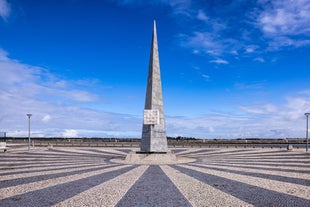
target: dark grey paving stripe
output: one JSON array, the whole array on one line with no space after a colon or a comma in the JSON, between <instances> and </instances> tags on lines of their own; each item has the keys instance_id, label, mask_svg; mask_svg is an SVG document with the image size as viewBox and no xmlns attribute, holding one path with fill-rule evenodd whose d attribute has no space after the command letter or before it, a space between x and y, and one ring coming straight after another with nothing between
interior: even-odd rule
<instances>
[{"instance_id":1,"label":"dark grey paving stripe","mask_svg":"<svg viewBox=\"0 0 310 207\"><path fill-rule=\"evenodd\" d=\"M97 158L104 157L113 157L111 156L104 155L98 154L89 153L86 151L93 152L97 152L104 153L108 154L107 153L112 155L113 153L105 152L93 149L84 149L85 153L83 152L69 151L57 149L50 150L53 152L66 153L73 157L76 156L81 157L79 156L84 156L88 158L91 157L99 157ZM117 157L117 154L119 157L119 154L114 153Z\"/></svg>"},{"instance_id":2,"label":"dark grey paving stripe","mask_svg":"<svg viewBox=\"0 0 310 207\"><path fill-rule=\"evenodd\" d=\"M106 166L88 169L72 171L68 172L57 173L51 174L46 174L35 176L23 178L19 178L8 180L6 180L0 181L0 188L4 188L8 187L15 186L19 185L32 183L40 181L62 177L79 174L96 171L105 169L117 166L120 166L118 165L108 165L110 166Z\"/></svg>"},{"instance_id":3,"label":"dark grey paving stripe","mask_svg":"<svg viewBox=\"0 0 310 207\"><path fill-rule=\"evenodd\" d=\"M254 157L267 158L271 158L276 157L280 159L286 159L284 158L291 159L289 158L300 159L310 159L308 158L310 157L305 154L295 153L297 154L292 154L288 152L282 151L281 154L277 153L273 154L264 154L264 152L263 152L260 154L247 155L247 157L252 158L252 157L256 158Z\"/></svg>"},{"instance_id":4,"label":"dark grey paving stripe","mask_svg":"<svg viewBox=\"0 0 310 207\"><path fill-rule=\"evenodd\" d=\"M188 155L186 154L193 155L200 153L206 153L206 151L209 155L209 152L213 152L216 150L212 149L200 149L202 150L193 151L189 151L185 153L180 153L183 155Z\"/></svg>"},{"instance_id":5,"label":"dark grey paving stripe","mask_svg":"<svg viewBox=\"0 0 310 207\"><path fill-rule=\"evenodd\" d=\"M238 181L232 180L214 175L201 172L176 165L172 165L171 167L200 181L216 188L237 198L255 206L279 206L283 207L302 206L310 206L310 200L305 199L290 195L266 189L252 185L246 184Z\"/></svg>"},{"instance_id":6,"label":"dark grey paving stripe","mask_svg":"<svg viewBox=\"0 0 310 207\"><path fill-rule=\"evenodd\" d=\"M224 151L217 151L219 150L212 148L214 149L208 149L197 151L185 153L191 155L195 155L196 153L207 152L209 152L203 155L207 156L215 156L213 157L220 156L232 156L239 152L247 152L252 150L243 150L245 149L240 150Z\"/></svg>"},{"instance_id":7,"label":"dark grey paving stripe","mask_svg":"<svg viewBox=\"0 0 310 207\"><path fill-rule=\"evenodd\" d=\"M246 166L242 166L234 164L228 164L218 163L212 162L214 163L201 163L199 164L204 164L214 166L232 167L248 169L261 170L267 170L283 172L290 172L297 173L310 174L310 170L297 170L293 169L279 168L272 168L264 167ZM272 166L274 167L274 165L269 165ZM243 163L239 163L237 164L241 164Z\"/></svg>"},{"instance_id":8,"label":"dark grey paving stripe","mask_svg":"<svg viewBox=\"0 0 310 207\"><path fill-rule=\"evenodd\" d=\"M190 163L189 165L202 168L207 169L215 170L225 172L248 176L261 178L273 180L284 182L288 182L289 183L302 185L306 186L310 186L310 180L306 179L298 178L287 177L285 176L268 174L264 173L246 172L237 170L220 168L207 166L203 166Z\"/></svg>"},{"instance_id":9,"label":"dark grey paving stripe","mask_svg":"<svg viewBox=\"0 0 310 207\"><path fill-rule=\"evenodd\" d=\"M266 157L271 156L269 157L276 156L293 156L291 157L298 156L303 156L307 157L307 154L305 154L293 153L286 150L267 151L254 151L253 153L253 149L240 149L242 150L226 151L215 151L214 153L210 153L207 155L212 155L214 156L219 155L219 156L223 155L229 157L235 158L242 157L251 157L255 156L260 157Z\"/></svg>"},{"instance_id":10,"label":"dark grey paving stripe","mask_svg":"<svg viewBox=\"0 0 310 207\"><path fill-rule=\"evenodd\" d=\"M165 207L176 206L192 206L189 202L181 193L159 166L153 166L149 167L144 173L129 190L125 195L118 203L116 206L121 207L135 206L136 207L155 206L159 207L161 206Z\"/></svg>"},{"instance_id":11,"label":"dark grey paving stripe","mask_svg":"<svg viewBox=\"0 0 310 207\"><path fill-rule=\"evenodd\" d=\"M186 151L188 150L186 149L172 149L171 151L176 154Z\"/></svg>"},{"instance_id":12,"label":"dark grey paving stripe","mask_svg":"<svg viewBox=\"0 0 310 207\"><path fill-rule=\"evenodd\" d=\"M231 154L231 156L240 156L247 155L251 156L252 154L252 156L264 154L266 155L267 154L273 154L281 152L281 153L285 152L283 150L281 151L282 150L272 151L252 151L256 149L249 148L245 148L243 149L231 151L221 151L226 153L224 154ZM221 153L218 154L221 155Z\"/></svg>"},{"instance_id":13,"label":"dark grey paving stripe","mask_svg":"<svg viewBox=\"0 0 310 207\"><path fill-rule=\"evenodd\" d=\"M272 164L268 163L269 164L262 163L258 163L242 161L225 161L217 160L219 161L215 161L211 163L217 163L234 164L238 164L254 166L267 166L280 167L297 168L304 168L309 169L309 166L303 165L289 164L277 163L279 164L275 163ZM206 163L208 162L204 162L202 163Z\"/></svg>"},{"instance_id":14,"label":"dark grey paving stripe","mask_svg":"<svg viewBox=\"0 0 310 207\"><path fill-rule=\"evenodd\" d=\"M119 153L102 150L94 149L80 149L89 155L93 155L97 156L95 155L97 154L90 154L86 152L94 152L98 153L97 155L106 156L108 156L105 154L109 154L111 158L112 157L116 157L114 156L120 157L120 156L124 157L126 156L122 153Z\"/></svg>"},{"instance_id":15,"label":"dark grey paving stripe","mask_svg":"<svg viewBox=\"0 0 310 207\"><path fill-rule=\"evenodd\" d=\"M37 190L19 195L14 196L1 200L0 201L0 206L10 207L21 206L25 207L42 206L51 206L70 198L82 192L101 184L110 180L114 178L135 168L137 166L130 166L121 169L92 176L78 180L49 187L43 189Z\"/></svg>"},{"instance_id":16,"label":"dark grey paving stripe","mask_svg":"<svg viewBox=\"0 0 310 207\"><path fill-rule=\"evenodd\" d=\"M302 162L305 162L309 160L309 158L305 157L290 158L288 157L275 157L277 156L269 157L262 157L254 156L256 157L249 156L251 157L245 156L240 156L236 157L232 156L228 157L228 155L226 159L232 160L237 159L241 160L246 159L255 160L259 160L266 161L264 160L271 161L288 162L289 162L293 161L297 159Z\"/></svg>"},{"instance_id":17,"label":"dark grey paving stripe","mask_svg":"<svg viewBox=\"0 0 310 207\"><path fill-rule=\"evenodd\" d=\"M227 157L223 158L227 162L232 162L236 161L237 162L254 163L259 162L270 163L274 163L280 165L290 163L288 164L293 163L293 164L297 163L306 164L310 164L310 161L296 160L281 160L281 161L276 159L272 160L270 159L264 160L266 159L254 159L246 158L237 157L239 158L230 157L231 158Z\"/></svg>"}]
</instances>

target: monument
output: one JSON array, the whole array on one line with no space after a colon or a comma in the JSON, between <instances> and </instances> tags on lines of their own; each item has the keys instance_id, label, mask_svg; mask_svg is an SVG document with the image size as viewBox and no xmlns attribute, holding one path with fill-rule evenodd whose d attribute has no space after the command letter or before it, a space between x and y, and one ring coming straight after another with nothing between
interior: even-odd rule
<instances>
[{"instance_id":1,"label":"monument","mask_svg":"<svg viewBox=\"0 0 310 207\"><path fill-rule=\"evenodd\" d=\"M151 47L149 64L147 85L144 111L143 122L142 138L141 143L141 153L166 153L168 149L167 144L166 131L164 113L163 101L162 94L162 90L159 59L158 50L157 36L156 27L156 23L154 19Z\"/></svg>"},{"instance_id":2,"label":"monument","mask_svg":"<svg viewBox=\"0 0 310 207\"><path fill-rule=\"evenodd\" d=\"M154 20L150 55L147 86L143 120L142 136L141 143L140 151L133 151L128 154L127 155L125 160L116 159L112 161L117 163L138 164L167 164L184 163L193 161L193 159L182 157L178 157L174 154L169 151L167 143L165 122L164 113L160 72L160 68L158 50L157 36L156 29L156 23Z\"/></svg>"}]
</instances>

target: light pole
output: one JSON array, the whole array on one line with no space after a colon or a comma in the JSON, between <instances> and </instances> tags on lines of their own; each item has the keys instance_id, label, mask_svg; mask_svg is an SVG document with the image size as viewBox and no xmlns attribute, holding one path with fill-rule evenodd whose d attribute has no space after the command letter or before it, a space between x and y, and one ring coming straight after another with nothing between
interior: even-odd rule
<instances>
[{"instance_id":1,"label":"light pole","mask_svg":"<svg viewBox=\"0 0 310 207\"><path fill-rule=\"evenodd\" d=\"M305 113L306 119L307 117L306 124L306 152L308 152L308 117L310 114L310 113Z\"/></svg>"},{"instance_id":2,"label":"light pole","mask_svg":"<svg viewBox=\"0 0 310 207\"><path fill-rule=\"evenodd\" d=\"M30 151L30 119L32 115L33 114L26 114L28 117L28 151Z\"/></svg>"}]
</instances>

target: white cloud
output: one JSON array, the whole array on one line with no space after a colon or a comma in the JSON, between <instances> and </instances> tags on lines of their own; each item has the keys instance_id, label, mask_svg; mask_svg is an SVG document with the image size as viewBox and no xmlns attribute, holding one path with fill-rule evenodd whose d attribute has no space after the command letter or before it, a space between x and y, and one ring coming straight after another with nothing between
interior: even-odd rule
<instances>
[{"instance_id":1,"label":"white cloud","mask_svg":"<svg viewBox=\"0 0 310 207\"><path fill-rule=\"evenodd\" d=\"M310 35L310 0L284 0L276 0L271 2L270 6L265 6L265 8L258 18L258 23L266 36L272 39L271 46L272 49L277 49L284 46L293 46L297 47L305 45L310 45L309 37Z\"/></svg>"},{"instance_id":2,"label":"white cloud","mask_svg":"<svg viewBox=\"0 0 310 207\"><path fill-rule=\"evenodd\" d=\"M240 54L237 52L243 47L243 43L236 39L229 37L223 37L221 34L224 32L229 30L226 24L216 19L211 19L206 22L206 28L210 29L196 29L188 34L182 34L178 36L181 46L187 48L191 48L194 54L201 54L210 56L214 57L218 57L225 54L236 55Z\"/></svg>"},{"instance_id":3,"label":"white cloud","mask_svg":"<svg viewBox=\"0 0 310 207\"><path fill-rule=\"evenodd\" d=\"M0 15L4 21L5 20L9 17L11 11L9 3L8 4L7 0L0 0Z\"/></svg>"},{"instance_id":4,"label":"white cloud","mask_svg":"<svg viewBox=\"0 0 310 207\"><path fill-rule=\"evenodd\" d=\"M298 97L300 96L292 97L288 97L287 99L287 103L285 106L285 110L284 110L281 112L286 119L291 120L297 120L303 117L304 113L309 112L310 112L310 96L308 96L310 95L306 96Z\"/></svg>"},{"instance_id":5,"label":"white cloud","mask_svg":"<svg viewBox=\"0 0 310 207\"><path fill-rule=\"evenodd\" d=\"M229 62L223 59L217 59L209 61L210 63L223 64L228 64Z\"/></svg>"},{"instance_id":6,"label":"white cloud","mask_svg":"<svg viewBox=\"0 0 310 207\"><path fill-rule=\"evenodd\" d=\"M149 1L141 0L115 0L113 1L117 2L122 5L138 5L138 6L147 4L154 5L162 4L171 7L172 11L175 15L181 15L190 16L190 8L192 1L193 0L147 0Z\"/></svg>"},{"instance_id":7,"label":"white cloud","mask_svg":"<svg viewBox=\"0 0 310 207\"><path fill-rule=\"evenodd\" d=\"M187 32L179 35L181 46L188 48L195 54L212 56L213 57L221 57L224 55L243 56L247 57L251 54L260 54L275 50L279 50L288 47L298 47L310 45L309 35L310 36L310 0L279 0L269 1L265 0L255 1L229 1L224 4L220 2L203 2L187 0L152 0L148 1L136 0L117 0L123 4L139 5L144 4L152 4L154 5L163 4L171 7L172 16L179 25L183 25ZM259 47L253 45L247 46L254 43L261 46Z\"/></svg>"},{"instance_id":8,"label":"white cloud","mask_svg":"<svg viewBox=\"0 0 310 207\"><path fill-rule=\"evenodd\" d=\"M263 63L265 62L265 59L261 57L257 57L253 60L255 61Z\"/></svg>"},{"instance_id":9,"label":"white cloud","mask_svg":"<svg viewBox=\"0 0 310 207\"><path fill-rule=\"evenodd\" d=\"M299 92L299 94L304 95L310 96L310 89L308 90L306 90Z\"/></svg>"},{"instance_id":10,"label":"white cloud","mask_svg":"<svg viewBox=\"0 0 310 207\"><path fill-rule=\"evenodd\" d=\"M71 95L72 93L72 97L75 101L86 102L91 102L96 100L97 99L97 95L93 94L90 93L86 91L77 90L73 90L69 92ZM65 93L65 94L69 95L67 94L69 93Z\"/></svg>"},{"instance_id":11,"label":"white cloud","mask_svg":"<svg viewBox=\"0 0 310 207\"><path fill-rule=\"evenodd\" d=\"M202 77L207 81L211 80L210 79L210 76L206 74L202 74Z\"/></svg>"},{"instance_id":12,"label":"white cloud","mask_svg":"<svg viewBox=\"0 0 310 207\"><path fill-rule=\"evenodd\" d=\"M239 90L241 89L242 90L246 90L261 89L265 87L265 81L257 81L259 82L255 81L257 82L244 83L238 82L234 84L234 87Z\"/></svg>"},{"instance_id":13,"label":"white cloud","mask_svg":"<svg viewBox=\"0 0 310 207\"><path fill-rule=\"evenodd\" d=\"M241 110L234 109L233 112L224 111L220 112L214 112L198 117L167 117L167 126L168 134L175 136L193 136L203 138L274 138L303 138L305 129L305 112L310 112L310 94L304 93L302 90L302 95L295 95L286 98L286 102L282 103L264 103L258 104L256 103L245 106L232 106L237 107Z\"/></svg>"},{"instance_id":14,"label":"white cloud","mask_svg":"<svg viewBox=\"0 0 310 207\"><path fill-rule=\"evenodd\" d=\"M162 2L167 3L168 3L173 10L173 13L178 15L182 14L180 15L190 16L190 8L192 1L193 0L161 0Z\"/></svg>"},{"instance_id":15,"label":"white cloud","mask_svg":"<svg viewBox=\"0 0 310 207\"><path fill-rule=\"evenodd\" d=\"M251 53L255 52L256 49L260 47L256 45L250 45L246 47L245 50L246 53Z\"/></svg>"},{"instance_id":16,"label":"white cloud","mask_svg":"<svg viewBox=\"0 0 310 207\"><path fill-rule=\"evenodd\" d=\"M203 11L204 10L199 10L197 15L197 19L204 21L208 21L209 19Z\"/></svg>"},{"instance_id":17,"label":"white cloud","mask_svg":"<svg viewBox=\"0 0 310 207\"><path fill-rule=\"evenodd\" d=\"M167 117L167 128L168 134L175 136L187 136L203 138L220 138L218 137L227 138L236 138L242 134L239 128L238 124L242 124L247 123L249 119L247 117L228 115L230 114L210 114L200 117L194 117L190 118L182 117Z\"/></svg>"},{"instance_id":18,"label":"white cloud","mask_svg":"<svg viewBox=\"0 0 310 207\"><path fill-rule=\"evenodd\" d=\"M210 126L209 129L210 134L211 133L215 132L215 131L214 127Z\"/></svg>"},{"instance_id":19,"label":"white cloud","mask_svg":"<svg viewBox=\"0 0 310 207\"><path fill-rule=\"evenodd\" d=\"M262 105L254 106L256 105L248 107L246 106L240 106L240 110L241 109L249 113L256 114L269 114L278 112L278 110L276 106L273 104L270 103Z\"/></svg>"},{"instance_id":20,"label":"white cloud","mask_svg":"<svg viewBox=\"0 0 310 207\"><path fill-rule=\"evenodd\" d=\"M221 55L224 50L225 49L221 43L217 41L213 34L208 32L195 32L191 35L180 35L181 44L185 47L194 48L195 54L203 53L204 54L215 55Z\"/></svg>"},{"instance_id":21,"label":"white cloud","mask_svg":"<svg viewBox=\"0 0 310 207\"><path fill-rule=\"evenodd\" d=\"M225 4L217 3L212 3L212 10L200 6L202 5L196 2L189 5L188 4L191 18L186 18L187 22L186 27L191 28L187 34L180 35L181 42L181 46L189 48L197 54L204 54L215 57L221 57L228 54L236 56L246 56L260 54L276 50L281 50L287 47L301 47L310 45L310 0L276 0L272 1L242 2L238 1ZM227 18L226 16L232 15L237 9L244 14L237 14L237 17ZM218 11L218 14L213 12L213 9ZM241 7L244 3L248 7ZM175 21L179 21L178 16ZM251 45L254 41L256 45ZM222 14L225 10L225 15ZM195 24L195 27L190 26Z\"/></svg>"},{"instance_id":22,"label":"white cloud","mask_svg":"<svg viewBox=\"0 0 310 207\"><path fill-rule=\"evenodd\" d=\"M293 0L295 1L287 0L286 1L280 0L276 0L272 2L272 7L265 10L260 16L259 20L261 24L262 28L266 35L282 34L286 35L309 34L310 32L309 28L310 14L310 2L307 0Z\"/></svg>"},{"instance_id":23,"label":"white cloud","mask_svg":"<svg viewBox=\"0 0 310 207\"><path fill-rule=\"evenodd\" d=\"M63 137L70 138L78 137L78 132L76 130L70 129L66 129L62 134Z\"/></svg>"},{"instance_id":24,"label":"white cloud","mask_svg":"<svg viewBox=\"0 0 310 207\"><path fill-rule=\"evenodd\" d=\"M66 129L75 130L79 136L115 137L120 134L126 137L133 134L140 137L141 123L140 119L132 115L103 112L92 108L86 107L89 102L92 105L104 105L100 101L102 95L92 93L87 89L101 87L100 82L94 81L67 80L59 78L44 68L23 64L16 60L10 59L6 51L0 49L0 76L2 78L0 82L0 121L1 131L7 131L9 136L27 136L27 113L32 113L31 121L32 125L32 136L61 137Z\"/></svg>"},{"instance_id":25,"label":"white cloud","mask_svg":"<svg viewBox=\"0 0 310 207\"><path fill-rule=\"evenodd\" d=\"M50 121L51 117L50 115L45 115L42 119L42 120L44 123L48 123Z\"/></svg>"}]
</instances>

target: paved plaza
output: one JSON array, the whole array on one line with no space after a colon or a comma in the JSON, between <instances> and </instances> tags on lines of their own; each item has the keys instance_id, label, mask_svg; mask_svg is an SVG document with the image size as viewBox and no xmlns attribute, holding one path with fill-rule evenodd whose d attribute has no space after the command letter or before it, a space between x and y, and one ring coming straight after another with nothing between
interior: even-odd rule
<instances>
[{"instance_id":1,"label":"paved plaza","mask_svg":"<svg viewBox=\"0 0 310 207\"><path fill-rule=\"evenodd\" d=\"M130 151L136 149L118 148L54 148L49 150L45 148L35 148L29 152L25 149L11 149L8 153L0 153L0 206L91 206L201 206L305 206L310 206L310 154L306 154L304 149L289 151L282 149L214 148L182 148L170 149L180 157L193 158L194 161L186 163L162 165L140 165L117 162L117 160L123 160Z\"/></svg>"}]
</instances>

